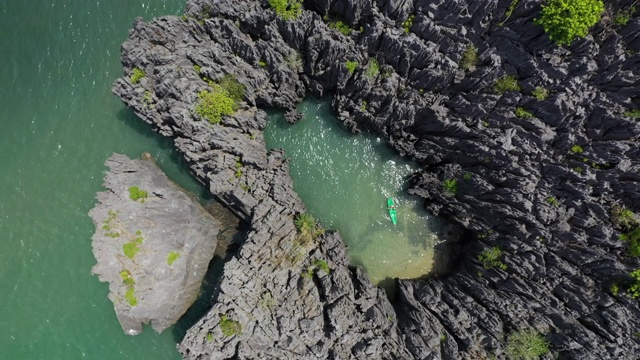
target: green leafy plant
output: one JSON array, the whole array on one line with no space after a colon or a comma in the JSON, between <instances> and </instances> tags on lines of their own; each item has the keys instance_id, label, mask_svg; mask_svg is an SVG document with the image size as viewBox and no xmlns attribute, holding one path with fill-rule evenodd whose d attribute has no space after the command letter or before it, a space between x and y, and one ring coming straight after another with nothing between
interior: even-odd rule
<instances>
[{"instance_id":1,"label":"green leafy plant","mask_svg":"<svg viewBox=\"0 0 640 360\"><path fill-rule=\"evenodd\" d=\"M620 288L618 283L617 282L613 282L610 287L610 292L611 290L612 295L617 296L619 294Z\"/></svg>"},{"instance_id":2,"label":"green leafy plant","mask_svg":"<svg viewBox=\"0 0 640 360\"><path fill-rule=\"evenodd\" d=\"M509 335L507 339L507 347L506 351L510 359L517 360L534 360L539 359L539 357L549 352L549 344L542 335L531 329L527 329L514 332Z\"/></svg>"},{"instance_id":3,"label":"green leafy plant","mask_svg":"<svg viewBox=\"0 0 640 360\"><path fill-rule=\"evenodd\" d=\"M134 66L132 76L130 77L130 81L132 84L136 84L140 82L140 80L146 76L146 73L142 70Z\"/></svg>"},{"instance_id":4,"label":"green leafy plant","mask_svg":"<svg viewBox=\"0 0 640 360\"><path fill-rule=\"evenodd\" d=\"M458 183L456 179L447 179L442 182L442 185L445 192L446 193L451 195L456 194L458 186Z\"/></svg>"},{"instance_id":5,"label":"green leafy plant","mask_svg":"<svg viewBox=\"0 0 640 360\"><path fill-rule=\"evenodd\" d=\"M137 237L124 244L123 245L123 251L126 257L130 258L128 259L133 259L135 256L140 250L140 246L143 242L145 240L141 237Z\"/></svg>"},{"instance_id":6,"label":"green leafy plant","mask_svg":"<svg viewBox=\"0 0 640 360\"><path fill-rule=\"evenodd\" d=\"M513 13L519 2L519 0L512 0L512 1L509 6L505 12L506 20L505 18L505 22Z\"/></svg>"},{"instance_id":7,"label":"green leafy plant","mask_svg":"<svg viewBox=\"0 0 640 360\"><path fill-rule=\"evenodd\" d=\"M274 11L275 11L276 15L286 21L297 19L301 15L302 11L301 7L303 0L269 0L269 4Z\"/></svg>"},{"instance_id":8,"label":"green leafy plant","mask_svg":"<svg viewBox=\"0 0 640 360\"><path fill-rule=\"evenodd\" d=\"M223 116L230 115L234 112L234 102L227 91L217 84L212 84L212 91L204 90L198 94L198 101L195 108L195 112L201 117L208 120L211 124L216 124L220 122Z\"/></svg>"},{"instance_id":9,"label":"green leafy plant","mask_svg":"<svg viewBox=\"0 0 640 360\"><path fill-rule=\"evenodd\" d=\"M630 285L627 291L627 294L633 298L638 298L640 295L640 269L637 269L629 274L633 280L633 281Z\"/></svg>"},{"instance_id":10,"label":"green leafy plant","mask_svg":"<svg viewBox=\"0 0 640 360\"><path fill-rule=\"evenodd\" d=\"M518 84L517 80L514 76L508 75L497 80L494 85L493 88L494 91L499 94L503 94L508 91L520 91L520 87Z\"/></svg>"},{"instance_id":11,"label":"green leafy plant","mask_svg":"<svg viewBox=\"0 0 640 360\"><path fill-rule=\"evenodd\" d=\"M501 261L502 254L502 250L498 247L494 247L483 251L478 255L478 259L482 264L485 269L489 269L497 267L503 270L507 270L507 265Z\"/></svg>"},{"instance_id":12,"label":"green leafy plant","mask_svg":"<svg viewBox=\"0 0 640 360\"><path fill-rule=\"evenodd\" d=\"M135 295L135 291L133 287L129 287L131 288L128 288L125 294L125 298L127 302L128 302L131 307L136 306L138 303L137 297Z\"/></svg>"},{"instance_id":13,"label":"green leafy plant","mask_svg":"<svg viewBox=\"0 0 640 360\"><path fill-rule=\"evenodd\" d=\"M270 309L274 308L276 304L272 294L270 291L267 291L262 294L258 303L258 306L262 308Z\"/></svg>"},{"instance_id":14,"label":"green leafy plant","mask_svg":"<svg viewBox=\"0 0 640 360\"><path fill-rule=\"evenodd\" d=\"M372 58L369 62L367 66L365 74L367 78L372 79L376 77L379 73L380 69L378 61L376 59Z\"/></svg>"},{"instance_id":15,"label":"green leafy plant","mask_svg":"<svg viewBox=\"0 0 640 360\"><path fill-rule=\"evenodd\" d=\"M558 206L559 202L558 201L555 197L548 197L546 200L546 202L550 205L554 206Z\"/></svg>"},{"instance_id":16,"label":"green leafy plant","mask_svg":"<svg viewBox=\"0 0 640 360\"><path fill-rule=\"evenodd\" d=\"M542 26L544 30L549 36L550 39L560 45L568 45L576 38L582 38L586 36L590 28L598 22L604 10L604 3L600 0L546 0L546 4L542 4L542 13L540 17L534 20L535 24Z\"/></svg>"},{"instance_id":17,"label":"green leafy plant","mask_svg":"<svg viewBox=\"0 0 640 360\"><path fill-rule=\"evenodd\" d=\"M324 232L324 230L318 227L316 220L311 214L307 213L302 213L295 218L294 222L298 230L299 234L299 238L301 246L304 246L309 243L318 236L322 235Z\"/></svg>"},{"instance_id":18,"label":"green leafy plant","mask_svg":"<svg viewBox=\"0 0 640 360\"><path fill-rule=\"evenodd\" d=\"M462 55L460 62L460 67L464 70L469 70L474 69L476 65L478 60L477 49L474 45L469 45L465 50Z\"/></svg>"},{"instance_id":19,"label":"green leafy plant","mask_svg":"<svg viewBox=\"0 0 640 360\"><path fill-rule=\"evenodd\" d=\"M330 269L327 262L323 260L319 259L315 259L312 264L317 268L320 270L321 270L327 274L327 275L330 274Z\"/></svg>"},{"instance_id":20,"label":"green leafy plant","mask_svg":"<svg viewBox=\"0 0 640 360\"><path fill-rule=\"evenodd\" d=\"M267 64L264 60L260 60L258 63L258 66L262 68L264 68L268 65Z\"/></svg>"},{"instance_id":21,"label":"green leafy plant","mask_svg":"<svg viewBox=\"0 0 640 360\"><path fill-rule=\"evenodd\" d=\"M521 107L516 107L515 111L514 112L515 115L520 118L532 118L535 116L530 112Z\"/></svg>"},{"instance_id":22,"label":"green leafy plant","mask_svg":"<svg viewBox=\"0 0 640 360\"><path fill-rule=\"evenodd\" d=\"M355 61L346 61L345 65L346 65L347 70L352 74L354 73L358 65L359 64Z\"/></svg>"},{"instance_id":23,"label":"green leafy plant","mask_svg":"<svg viewBox=\"0 0 640 360\"><path fill-rule=\"evenodd\" d=\"M538 100L541 101L545 100L548 96L549 95L549 91L546 89L542 87L537 87L532 91L532 95Z\"/></svg>"},{"instance_id":24,"label":"green leafy plant","mask_svg":"<svg viewBox=\"0 0 640 360\"><path fill-rule=\"evenodd\" d=\"M336 20L338 21L334 21L329 24L329 27L338 31L344 35L346 36L350 36L352 31L352 28L346 23L340 20Z\"/></svg>"},{"instance_id":25,"label":"green leafy plant","mask_svg":"<svg viewBox=\"0 0 640 360\"><path fill-rule=\"evenodd\" d=\"M123 281L123 284L127 286L127 287L131 287L135 285L135 282L131 275L130 271L126 270L122 270L121 272L120 270L120 275Z\"/></svg>"},{"instance_id":26,"label":"green leafy plant","mask_svg":"<svg viewBox=\"0 0 640 360\"><path fill-rule=\"evenodd\" d=\"M241 324L237 321L229 318L225 315L221 315L219 324L222 332L225 337L228 337L241 334L242 330Z\"/></svg>"},{"instance_id":27,"label":"green leafy plant","mask_svg":"<svg viewBox=\"0 0 640 360\"><path fill-rule=\"evenodd\" d=\"M128 189L129 193L129 196L131 200L136 201L140 200L141 203L143 203L146 201L144 200L148 198L148 192L144 190L142 190L136 186L133 186Z\"/></svg>"},{"instance_id":28,"label":"green leafy plant","mask_svg":"<svg viewBox=\"0 0 640 360\"><path fill-rule=\"evenodd\" d=\"M622 10L622 9L617 12L614 17L614 23L618 25L622 26L626 25L631 18L636 9L634 6L632 6L625 10Z\"/></svg>"},{"instance_id":29,"label":"green leafy plant","mask_svg":"<svg viewBox=\"0 0 640 360\"><path fill-rule=\"evenodd\" d=\"M583 174L584 170L582 167L578 167L574 168L574 171L581 174L582 172Z\"/></svg>"},{"instance_id":30,"label":"green leafy plant","mask_svg":"<svg viewBox=\"0 0 640 360\"><path fill-rule=\"evenodd\" d=\"M143 95L143 99L145 106L146 107L151 106L153 102L152 93L152 92L148 90L146 91L145 91Z\"/></svg>"},{"instance_id":31,"label":"green leafy plant","mask_svg":"<svg viewBox=\"0 0 640 360\"><path fill-rule=\"evenodd\" d=\"M308 279L312 278L315 270L313 266L309 266L301 275L301 277Z\"/></svg>"},{"instance_id":32,"label":"green leafy plant","mask_svg":"<svg viewBox=\"0 0 640 360\"><path fill-rule=\"evenodd\" d=\"M206 338L208 342L212 342L213 340L213 334L211 333L207 333Z\"/></svg>"},{"instance_id":33,"label":"green leafy plant","mask_svg":"<svg viewBox=\"0 0 640 360\"><path fill-rule=\"evenodd\" d=\"M234 75L227 74L218 82L221 87L226 91L233 102L233 109L236 110L238 103L243 100L246 89L245 85L241 84Z\"/></svg>"},{"instance_id":34,"label":"green leafy plant","mask_svg":"<svg viewBox=\"0 0 640 360\"><path fill-rule=\"evenodd\" d=\"M413 24L413 23L415 16L416 15L410 15L402 24L402 26L405 32L408 33L410 32L410 29Z\"/></svg>"},{"instance_id":35,"label":"green leafy plant","mask_svg":"<svg viewBox=\"0 0 640 360\"><path fill-rule=\"evenodd\" d=\"M629 117L640 117L640 109L634 109L629 111L628 111L624 113L624 116Z\"/></svg>"},{"instance_id":36,"label":"green leafy plant","mask_svg":"<svg viewBox=\"0 0 640 360\"><path fill-rule=\"evenodd\" d=\"M576 144L572 146L570 150L572 152L570 153L576 154L583 153L584 151L584 149L579 145Z\"/></svg>"},{"instance_id":37,"label":"green leafy plant","mask_svg":"<svg viewBox=\"0 0 640 360\"><path fill-rule=\"evenodd\" d=\"M201 66L197 64L194 64L193 67L195 71L199 74L201 71Z\"/></svg>"},{"instance_id":38,"label":"green leafy plant","mask_svg":"<svg viewBox=\"0 0 640 360\"><path fill-rule=\"evenodd\" d=\"M463 175L463 179L466 181L470 181L473 177L473 174L469 172L467 172Z\"/></svg>"},{"instance_id":39,"label":"green leafy plant","mask_svg":"<svg viewBox=\"0 0 640 360\"><path fill-rule=\"evenodd\" d=\"M235 170L235 175L234 173L235 178L239 178L242 176L243 172L242 170L243 164L240 158L238 158L236 159Z\"/></svg>"},{"instance_id":40,"label":"green leafy plant","mask_svg":"<svg viewBox=\"0 0 640 360\"><path fill-rule=\"evenodd\" d=\"M176 261L180 258L181 254L179 252L175 251L171 251L168 255L166 260L168 265L170 266Z\"/></svg>"},{"instance_id":41,"label":"green leafy plant","mask_svg":"<svg viewBox=\"0 0 640 360\"><path fill-rule=\"evenodd\" d=\"M293 70L297 70L301 68L303 64L302 61L302 56L299 52L295 51L293 51L286 57L285 61L288 66Z\"/></svg>"}]
</instances>

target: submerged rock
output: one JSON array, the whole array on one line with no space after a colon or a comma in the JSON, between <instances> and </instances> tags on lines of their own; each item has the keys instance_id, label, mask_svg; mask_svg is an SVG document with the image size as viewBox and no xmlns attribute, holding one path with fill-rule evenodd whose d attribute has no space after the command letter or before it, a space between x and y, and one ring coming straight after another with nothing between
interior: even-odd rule
<instances>
[{"instance_id":1,"label":"submerged rock","mask_svg":"<svg viewBox=\"0 0 640 360\"><path fill-rule=\"evenodd\" d=\"M182 316L198 296L200 286L216 247L216 238L220 225L193 197L171 181L151 159L132 160L123 155L114 154L105 162L109 169L105 176L104 185L108 190L97 194L98 203L89 213L96 227L96 232L92 238L93 252L97 262L91 272L104 282L109 282L109 297L112 302L119 321L126 334L135 335L142 331L142 325L150 322L153 329L160 332L172 325Z\"/></svg>"}]
</instances>

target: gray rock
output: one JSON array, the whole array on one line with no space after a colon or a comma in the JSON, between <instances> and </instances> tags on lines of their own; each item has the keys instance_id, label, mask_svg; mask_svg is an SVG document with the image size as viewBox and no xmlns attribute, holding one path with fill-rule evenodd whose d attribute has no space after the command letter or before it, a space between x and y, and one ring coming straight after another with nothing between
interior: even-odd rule
<instances>
[{"instance_id":1,"label":"gray rock","mask_svg":"<svg viewBox=\"0 0 640 360\"><path fill-rule=\"evenodd\" d=\"M114 154L105 162L109 169L105 176L106 191L97 194L98 203L89 213L96 227L96 232L92 238L93 252L98 262L91 271L102 281L109 283L109 298L113 303L116 314L126 334L135 335L141 332L143 324L150 323L154 330L161 332L175 323L187 310L198 296L201 283L215 250L219 223L201 207L193 197L167 178L153 160L132 160L123 155ZM133 187L146 192L146 196L133 200L130 192Z\"/></svg>"}]
</instances>

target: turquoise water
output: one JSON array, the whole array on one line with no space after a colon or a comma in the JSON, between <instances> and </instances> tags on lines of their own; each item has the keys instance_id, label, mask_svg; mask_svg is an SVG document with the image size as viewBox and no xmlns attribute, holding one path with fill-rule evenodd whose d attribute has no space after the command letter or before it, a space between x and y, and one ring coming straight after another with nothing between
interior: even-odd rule
<instances>
[{"instance_id":1,"label":"turquoise water","mask_svg":"<svg viewBox=\"0 0 640 360\"><path fill-rule=\"evenodd\" d=\"M422 210L422 200L403 193L407 177L416 170L414 165L393 154L384 140L371 134L353 135L344 130L332 114L329 103L321 100L308 99L298 108L306 117L294 126L285 122L282 114L272 114L265 131L265 138L269 148L282 148L286 150L295 189L309 210L326 228L338 230L349 248L348 252L352 263L362 265L374 283L383 285L388 278L418 278L428 273L433 264L433 247L437 240L436 232L441 225L438 219ZM398 217L397 226L391 223L386 207L388 197L396 198Z\"/></svg>"},{"instance_id":2,"label":"turquoise water","mask_svg":"<svg viewBox=\"0 0 640 360\"><path fill-rule=\"evenodd\" d=\"M146 125L132 115L110 91L111 84L122 72L119 60L119 49L137 15L148 19L160 15L181 13L185 0L110 0L100 1L72 0L39 1L3 0L0 4L0 122L0 158L2 162L0 173L0 290L0 359L179 359L174 334L169 330L159 336L148 327L142 335L129 337L123 334L107 296L109 287L89 274L95 262L91 250L91 237L95 228L86 213L95 203L94 194L101 189L105 160L114 151L137 157L144 151L150 152L173 179L202 197L204 192L189 176L171 148L171 143L152 134Z\"/></svg>"}]
</instances>

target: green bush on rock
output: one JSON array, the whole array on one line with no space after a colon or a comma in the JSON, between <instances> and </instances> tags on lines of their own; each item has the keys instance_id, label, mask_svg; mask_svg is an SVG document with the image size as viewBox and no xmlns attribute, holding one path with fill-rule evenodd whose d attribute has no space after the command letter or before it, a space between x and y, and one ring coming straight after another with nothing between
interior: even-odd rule
<instances>
[{"instance_id":1,"label":"green bush on rock","mask_svg":"<svg viewBox=\"0 0 640 360\"><path fill-rule=\"evenodd\" d=\"M222 332L225 337L228 337L241 334L242 330L241 324L237 321L229 318L225 315L221 315L220 320L220 327Z\"/></svg>"},{"instance_id":2,"label":"green bush on rock","mask_svg":"<svg viewBox=\"0 0 640 360\"><path fill-rule=\"evenodd\" d=\"M274 11L275 11L276 15L286 21L297 19L301 15L302 11L301 7L302 3L302 0L269 0L269 4Z\"/></svg>"},{"instance_id":3,"label":"green bush on rock","mask_svg":"<svg viewBox=\"0 0 640 360\"><path fill-rule=\"evenodd\" d=\"M508 337L507 352L509 359L518 360L532 360L539 359L539 357L549 352L549 344L543 336L533 330L522 330L511 333Z\"/></svg>"},{"instance_id":4,"label":"green bush on rock","mask_svg":"<svg viewBox=\"0 0 640 360\"><path fill-rule=\"evenodd\" d=\"M352 74L354 73L358 65L359 64L355 61L346 61L346 64L345 64L348 71Z\"/></svg>"},{"instance_id":5,"label":"green bush on rock","mask_svg":"<svg viewBox=\"0 0 640 360\"><path fill-rule=\"evenodd\" d=\"M577 37L582 38L586 36L589 29L598 22L604 10L604 3L600 0L548 0L542 6L542 13L540 17L534 20L537 25L541 25L551 40L555 41L559 45L569 45Z\"/></svg>"},{"instance_id":6,"label":"green bush on rock","mask_svg":"<svg viewBox=\"0 0 640 360\"><path fill-rule=\"evenodd\" d=\"M146 73L142 70L136 67L134 68L133 69L133 73L131 77L130 76L130 81L132 84L136 84L139 83L140 80L146 76Z\"/></svg>"},{"instance_id":7,"label":"green bush on rock","mask_svg":"<svg viewBox=\"0 0 640 360\"><path fill-rule=\"evenodd\" d=\"M502 250L498 247L492 247L491 249L485 250L478 255L478 259L482 264L485 269L489 269L497 267L503 270L507 270L507 265L500 260L502 256Z\"/></svg>"},{"instance_id":8,"label":"green bush on rock","mask_svg":"<svg viewBox=\"0 0 640 360\"><path fill-rule=\"evenodd\" d=\"M517 80L514 76L508 75L497 80L494 85L493 89L497 94L502 94L508 91L520 91L520 87L518 84Z\"/></svg>"},{"instance_id":9,"label":"green bush on rock","mask_svg":"<svg viewBox=\"0 0 640 360\"><path fill-rule=\"evenodd\" d=\"M138 186L133 186L128 189L130 199L134 201L140 200L141 203L143 203L146 201L144 200L148 198L148 192L137 187Z\"/></svg>"}]
</instances>

